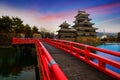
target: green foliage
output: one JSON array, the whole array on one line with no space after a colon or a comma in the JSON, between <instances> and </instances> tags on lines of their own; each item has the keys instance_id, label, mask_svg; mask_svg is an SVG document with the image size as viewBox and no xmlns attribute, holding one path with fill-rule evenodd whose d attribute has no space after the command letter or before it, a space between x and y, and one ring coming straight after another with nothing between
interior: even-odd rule
<instances>
[{"instance_id":1,"label":"green foliage","mask_svg":"<svg viewBox=\"0 0 120 80\"><path fill-rule=\"evenodd\" d=\"M13 25L12 21L9 16L2 16L0 19L0 31L1 33L5 33L6 32L7 33L12 31L13 26L11 25Z\"/></svg>"},{"instance_id":2,"label":"green foliage","mask_svg":"<svg viewBox=\"0 0 120 80\"><path fill-rule=\"evenodd\" d=\"M45 28L41 27L40 32L40 33L43 39L44 38L54 38L54 36L55 34L50 32Z\"/></svg>"},{"instance_id":3,"label":"green foliage","mask_svg":"<svg viewBox=\"0 0 120 80\"><path fill-rule=\"evenodd\" d=\"M27 24L26 24L24 29L25 37L27 38L32 37L32 31L31 27Z\"/></svg>"},{"instance_id":4,"label":"green foliage","mask_svg":"<svg viewBox=\"0 0 120 80\"><path fill-rule=\"evenodd\" d=\"M26 34L25 35L25 37L29 38L27 37L32 37L32 34L35 33L39 33L38 29L35 25L31 30L31 26L27 25L29 24L24 25L22 20L20 18L16 17L3 16L1 17L0 18L0 46L3 45L10 45L11 43L12 36L13 37L21 37L21 34L20 33Z\"/></svg>"},{"instance_id":5,"label":"green foliage","mask_svg":"<svg viewBox=\"0 0 120 80\"><path fill-rule=\"evenodd\" d=\"M31 36L35 33L37 33L41 34L42 38L53 38L54 37L54 33L51 33L46 29L42 27L40 33L39 30L36 26L33 26L31 29L31 26L27 24L25 25L24 25L22 20L20 18L16 17L3 16L1 17L0 18L0 33L14 33L15 35L13 36L18 37L20 36L17 36L21 34L19 33L22 33L26 35L24 36L28 38L29 37L33 37Z\"/></svg>"},{"instance_id":6,"label":"green foliage","mask_svg":"<svg viewBox=\"0 0 120 80\"><path fill-rule=\"evenodd\" d=\"M16 33L23 33L24 32L24 28L23 21L20 19L16 17L15 19L14 17L12 18L13 22L13 31Z\"/></svg>"},{"instance_id":7,"label":"green foliage","mask_svg":"<svg viewBox=\"0 0 120 80\"><path fill-rule=\"evenodd\" d=\"M115 41L117 39L113 36L111 36L107 39L110 41Z\"/></svg>"},{"instance_id":8,"label":"green foliage","mask_svg":"<svg viewBox=\"0 0 120 80\"><path fill-rule=\"evenodd\" d=\"M39 30L36 26L33 26L32 31L32 33L39 33L38 29Z\"/></svg>"},{"instance_id":9,"label":"green foliage","mask_svg":"<svg viewBox=\"0 0 120 80\"><path fill-rule=\"evenodd\" d=\"M2 16L0 19L0 33L11 33L11 32L16 34L16 36L20 33L24 33L25 35L25 37L32 37L32 34L36 33L40 33L38 28L35 26L34 25L32 29L31 30L31 26L27 24L25 25L24 25L22 20L20 18L16 17L11 17L11 18L8 16Z\"/></svg>"}]
</instances>

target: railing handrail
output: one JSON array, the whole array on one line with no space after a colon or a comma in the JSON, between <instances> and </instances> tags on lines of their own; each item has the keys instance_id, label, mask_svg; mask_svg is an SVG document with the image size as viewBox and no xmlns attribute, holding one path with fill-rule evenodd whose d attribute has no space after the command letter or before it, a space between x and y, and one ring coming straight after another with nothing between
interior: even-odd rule
<instances>
[{"instance_id":1,"label":"railing handrail","mask_svg":"<svg viewBox=\"0 0 120 80\"><path fill-rule=\"evenodd\" d=\"M43 45L40 41L39 39L25 38L13 38L12 40L12 44L33 44L34 43L35 44L38 56L39 63L40 67L41 67L43 80L68 80L68 79L59 66L55 61L50 54Z\"/></svg>"},{"instance_id":2,"label":"railing handrail","mask_svg":"<svg viewBox=\"0 0 120 80\"><path fill-rule=\"evenodd\" d=\"M91 50L94 50L106 53L112 55L119 57L120 57L120 52L118 52L107 50L100 48L98 48L96 47L83 44L69 41L62 40L48 39L44 39L43 41L47 42L59 48L61 48L61 49L66 51L70 53L74 56L82 60L96 68L102 71L115 78L119 80L120 78L120 74L111 70L106 67L106 64L108 64L117 68L120 69L120 62L115 61L107 58L105 57L101 57L103 56L97 55L92 53ZM98 63L93 62L90 58L94 58L94 59L98 60ZM84 47L84 49L77 48L75 45L79 46L80 47ZM85 56L82 56L83 54ZM80 55L81 53L82 55Z\"/></svg>"},{"instance_id":3,"label":"railing handrail","mask_svg":"<svg viewBox=\"0 0 120 80\"><path fill-rule=\"evenodd\" d=\"M97 50L98 51L104 52L108 54L109 54L120 57L120 52L113 51L104 49L103 48L99 48L92 46L80 43L74 42L63 40L51 39L52 40L62 42L70 43L71 44L80 46L85 47L87 46L88 48Z\"/></svg>"}]
</instances>

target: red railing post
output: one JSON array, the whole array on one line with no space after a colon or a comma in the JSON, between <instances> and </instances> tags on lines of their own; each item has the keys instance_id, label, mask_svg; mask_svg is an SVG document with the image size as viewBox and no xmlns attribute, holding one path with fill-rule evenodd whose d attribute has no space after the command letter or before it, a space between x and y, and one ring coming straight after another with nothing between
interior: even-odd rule
<instances>
[{"instance_id":1,"label":"red railing post","mask_svg":"<svg viewBox=\"0 0 120 80\"><path fill-rule=\"evenodd\" d=\"M103 69L107 68L106 67L106 65L103 61L99 60L99 64L98 62L100 68Z\"/></svg>"},{"instance_id":2,"label":"red railing post","mask_svg":"<svg viewBox=\"0 0 120 80\"><path fill-rule=\"evenodd\" d=\"M70 46L70 52L73 53L73 43L71 41Z\"/></svg>"},{"instance_id":3,"label":"red railing post","mask_svg":"<svg viewBox=\"0 0 120 80\"><path fill-rule=\"evenodd\" d=\"M60 40L61 45L60 43L60 47L64 50L66 49L65 44L65 42L63 41L61 42Z\"/></svg>"},{"instance_id":4,"label":"red railing post","mask_svg":"<svg viewBox=\"0 0 120 80\"><path fill-rule=\"evenodd\" d=\"M90 48L88 48L88 45L85 45L85 58L88 63L90 60L90 55L89 57L90 52Z\"/></svg>"}]
</instances>

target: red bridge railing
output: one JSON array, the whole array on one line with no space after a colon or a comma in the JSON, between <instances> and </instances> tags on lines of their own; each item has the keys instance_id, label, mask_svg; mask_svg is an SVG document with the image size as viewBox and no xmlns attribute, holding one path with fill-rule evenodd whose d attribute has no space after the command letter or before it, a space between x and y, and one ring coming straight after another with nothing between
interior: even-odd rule
<instances>
[{"instance_id":1,"label":"red bridge railing","mask_svg":"<svg viewBox=\"0 0 120 80\"><path fill-rule=\"evenodd\" d=\"M87 45L74 42L67 41L63 40L59 40L47 39L42 40L57 47L68 52L74 56L80 59L81 60L82 60L87 63L105 73L119 80L120 80L120 74L111 70L106 67L106 63L107 64L119 69L120 71L120 62L115 61L107 58L105 57L103 57L99 55L93 53L92 50L103 52L107 54L110 54L115 56L120 57L120 52L114 52L112 51L99 48ZM94 59L98 60L98 63L96 63L93 61L91 60Z\"/></svg>"},{"instance_id":2,"label":"red bridge railing","mask_svg":"<svg viewBox=\"0 0 120 80\"><path fill-rule=\"evenodd\" d=\"M37 40L30 38L13 38L12 40L12 44L35 44L35 41Z\"/></svg>"},{"instance_id":3,"label":"red bridge railing","mask_svg":"<svg viewBox=\"0 0 120 80\"><path fill-rule=\"evenodd\" d=\"M68 80L68 79L61 69L60 68L59 66L55 61L50 54L42 44L39 39L25 38L13 38L12 40L12 44L35 44L37 52L39 65L42 71L42 74L43 80Z\"/></svg>"}]
</instances>

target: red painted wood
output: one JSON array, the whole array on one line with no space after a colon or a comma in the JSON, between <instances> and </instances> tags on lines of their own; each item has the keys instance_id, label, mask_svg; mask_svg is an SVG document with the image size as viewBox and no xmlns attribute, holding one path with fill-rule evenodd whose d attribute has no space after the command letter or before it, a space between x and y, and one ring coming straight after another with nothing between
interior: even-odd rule
<instances>
[{"instance_id":1,"label":"red painted wood","mask_svg":"<svg viewBox=\"0 0 120 80\"><path fill-rule=\"evenodd\" d=\"M63 50L68 52L74 56L80 59L81 60L82 60L92 66L98 69L99 70L100 70L109 75L119 80L120 80L120 74L115 72L111 70L106 67L106 64L108 64L119 69L120 69L120 62L119 62L106 58L93 53L90 51L93 50L103 52L107 54L113 55L119 57L120 57L120 52L116 52L108 50L107 50L100 48L99 48L92 46L87 45L74 42L67 41L63 40L59 40L49 39L46 39L42 40L57 47ZM93 62L90 58L92 58L98 60L98 63ZM84 49L79 48L81 47ZM84 55L81 55L82 54Z\"/></svg>"},{"instance_id":2,"label":"red painted wood","mask_svg":"<svg viewBox=\"0 0 120 80\"><path fill-rule=\"evenodd\" d=\"M68 79L61 69L55 61L50 54L42 44L39 39L25 38L13 38L12 40L12 44L35 44L38 56L38 59L40 67L42 71L42 74L43 80L68 80Z\"/></svg>"}]
</instances>

